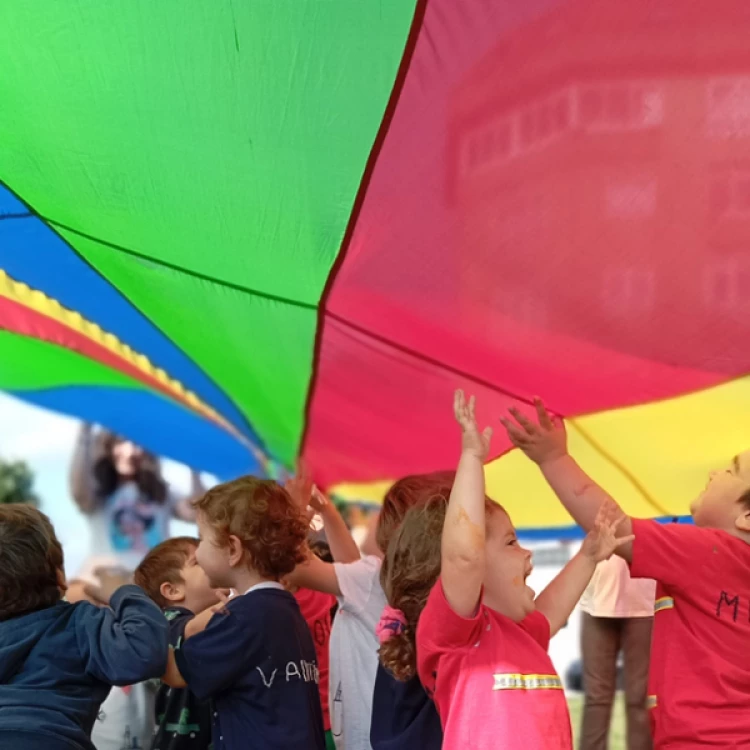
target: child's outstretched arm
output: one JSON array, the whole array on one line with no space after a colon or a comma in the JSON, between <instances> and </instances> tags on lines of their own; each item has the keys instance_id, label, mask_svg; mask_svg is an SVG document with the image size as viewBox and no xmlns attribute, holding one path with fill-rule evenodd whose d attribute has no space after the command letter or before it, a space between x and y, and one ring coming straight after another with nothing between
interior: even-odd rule
<instances>
[{"instance_id":1,"label":"child's outstretched arm","mask_svg":"<svg viewBox=\"0 0 750 750\"><path fill-rule=\"evenodd\" d=\"M550 624L550 637L554 636L566 623L588 584L598 563L609 558L619 548L632 542L633 535L617 537L616 532L625 518L615 504L605 503L600 506L593 530L588 533L579 551L536 599L536 608L545 615Z\"/></svg>"},{"instance_id":2,"label":"child's outstretched arm","mask_svg":"<svg viewBox=\"0 0 750 750\"><path fill-rule=\"evenodd\" d=\"M453 611L464 618L475 615L480 599L485 563L485 485L483 464L488 455L492 429L486 428L482 434L478 430L474 413L475 399L471 398L467 405L463 391L457 391L454 398L454 413L462 431L462 451L448 505L442 536L441 577L444 594Z\"/></svg>"},{"instance_id":3,"label":"child's outstretched arm","mask_svg":"<svg viewBox=\"0 0 750 750\"><path fill-rule=\"evenodd\" d=\"M313 484L306 471L301 467L298 476L287 481L285 488L298 506L304 512L316 512L320 514L326 531L326 537L335 561L339 563L350 563L359 560L361 556L355 542L334 503L330 502ZM342 595L341 588L333 564L321 560L310 551L307 561L298 565L288 577L288 581L294 585L338 596Z\"/></svg>"},{"instance_id":4,"label":"child's outstretched arm","mask_svg":"<svg viewBox=\"0 0 750 750\"><path fill-rule=\"evenodd\" d=\"M229 593L222 590L217 592L219 597L219 602L197 614L185 625L184 634L185 639L189 638L205 630L213 616L228 616L228 612L226 606L229 600Z\"/></svg>"},{"instance_id":5,"label":"child's outstretched arm","mask_svg":"<svg viewBox=\"0 0 750 750\"><path fill-rule=\"evenodd\" d=\"M161 681L173 688L180 689L187 687L187 684L182 675L176 662L174 650L171 646L169 650L167 665L165 672L161 677Z\"/></svg>"},{"instance_id":6,"label":"child's outstretched arm","mask_svg":"<svg viewBox=\"0 0 750 750\"><path fill-rule=\"evenodd\" d=\"M568 453L565 427L560 421L552 419L540 399L534 399L539 423L532 421L515 409L510 410L514 419L501 419L513 444L539 466L547 482L575 521L587 532L593 530L599 509L606 503L617 505L614 499L585 473ZM626 514L618 529L621 536L630 536L632 532L631 520ZM632 558L632 544L628 543L617 548L616 553L629 562Z\"/></svg>"},{"instance_id":7,"label":"child's outstretched arm","mask_svg":"<svg viewBox=\"0 0 750 750\"><path fill-rule=\"evenodd\" d=\"M356 543L343 518L333 502L320 491L317 487L313 485L310 505L321 516L326 534L326 539L330 548L331 554L335 562L344 563L354 562L362 558Z\"/></svg>"},{"instance_id":8,"label":"child's outstretched arm","mask_svg":"<svg viewBox=\"0 0 750 750\"><path fill-rule=\"evenodd\" d=\"M119 686L130 685L160 676L165 669L169 647L168 623L161 611L138 586L128 585L118 589L109 601L111 608L98 608L86 603L78 608L77 637L79 649L86 659L86 672L106 683Z\"/></svg>"}]
</instances>

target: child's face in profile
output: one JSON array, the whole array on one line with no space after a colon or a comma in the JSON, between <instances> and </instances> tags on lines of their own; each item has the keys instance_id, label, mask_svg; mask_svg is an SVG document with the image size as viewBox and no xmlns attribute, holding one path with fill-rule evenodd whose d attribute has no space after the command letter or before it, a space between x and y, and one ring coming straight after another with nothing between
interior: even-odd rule
<instances>
[{"instance_id":1,"label":"child's face in profile","mask_svg":"<svg viewBox=\"0 0 750 750\"><path fill-rule=\"evenodd\" d=\"M184 606L188 609L197 614L218 603L219 599L216 589L212 587L207 574L198 563L196 556L197 548L188 558L180 572L184 585Z\"/></svg>"},{"instance_id":2,"label":"child's face in profile","mask_svg":"<svg viewBox=\"0 0 750 750\"><path fill-rule=\"evenodd\" d=\"M232 587L232 570L229 559L230 553L228 548L220 545L213 529L207 522L203 514L199 513L197 519L200 539L200 543L195 554L196 561L207 577L211 589L223 589Z\"/></svg>"},{"instance_id":3,"label":"child's face in profile","mask_svg":"<svg viewBox=\"0 0 750 750\"><path fill-rule=\"evenodd\" d=\"M486 514L486 525L484 595L484 604L518 623L535 610L535 592L526 584L526 580L532 569L531 552L521 547L517 540L515 530L506 512L497 506Z\"/></svg>"},{"instance_id":4,"label":"child's face in profile","mask_svg":"<svg viewBox=\"0 0 750 750\"><path fill-rule=\"evenodd\" d=\"M750 519L743 505L737 501L750 489L750 450L735 457L726 469L710 473L708 483L705 489L691 505L691 513L697 526L715 528L731 531L750 531Z\"/></svg>"}]
</instances>

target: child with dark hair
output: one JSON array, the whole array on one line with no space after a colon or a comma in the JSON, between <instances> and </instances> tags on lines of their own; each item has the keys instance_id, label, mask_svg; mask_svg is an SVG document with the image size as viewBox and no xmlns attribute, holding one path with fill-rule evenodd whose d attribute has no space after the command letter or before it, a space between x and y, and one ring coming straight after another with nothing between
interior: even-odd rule
<instances>
[{"instance_id":1,"label":"child with dark hair","mask_svg":"<svg viewBox=\"0 0 750 750\"><path fill-rule=\"evenodd\" d=\"M405 555L393 573L395 586L403 576L413 581L413 586L406 581L394 605L403 611L406 622L401 638L385 656L407 674L416 662L419 678L433 697L443 724L446 747L470 747L476 750L490 750L500 743L536 750L572 750L569 714L562 685L548 654L549 640L566 622L595 571L596 564L630 541L630 537L616 538L615 531L621 519L600 515L579 551L538 597L525 582L532 569L530 552L519 545L509 514L486 498L483 465L489 453L491 429L480 433L475 420L473 397L467 404L461 391L456 392L453 411L462 431L462 450L443 525L439 563L440 575L425 598L426 587L412 577L419 562ZM437 558L435 550L425 549L433 558L422 562L426 574L434 575Z\"/></svg>"},{"instance_id":2,"label":"child with dark hair","mask_svg":"<svg viewBox=\"0 0 750 750\"><path fill-rule=\"evenodd\" d=\"M431 492L436 483L452 482L453 472L436 472L432 474L406 477L396 482L387 492L378 520L376 539L379 555L367 555L353 562L335 550L351 543L351 536L335 506L331 502L320 512L336 563L330 565L313 556L295 570L293 577L296 584L333 594L338 597L339 607L332 628L330 644L330 661L331 687L330 702L332 731L337 747L347 750L370 750L374 698L378 673L378 643L376 628L387 602L380 582L381 558L409 508L424 501L426 493ZM389 675L382 675L379 681L388 690Z\"/></svg>"},{"instance_id":3,"label":"child with dark hair","mask_svg":"<svg viewBox=\"0 0 750 750\"><path fill-rule=\"evenodd\" d=\"M214 616L203 631L188 638L170 654L170 666L164 680L173 687L189 687L199 700L214 699L213 740L215 750L285 750L289 748L324 750L325 742L318 684L318 669L313 639L296 601L280 581L305 559L308 523L286 490L273 481L244 477L211 489L196 504L200 543L195 555L212 588L230 588L240 593L228 602L224 614Z\"/></svg>"},{"instance_id":4,"label":"child with dark hair","mask_svg":"<svg viewBox=\"0 0 750 750\"><path fill-rule=\"evenodd\" d=\"M213 589L205 573L197 563L196 556L199 540L187 536L166 540L150 552L135 571L135 581L163 611L169 625L171 648L179 648L185 638L203 630L213 615L215 607L229 593ZM208 750L211 746L211 707L208 701L199 701L189 689L174 689L163 683L156 697L155 709L157 728L151 748L155 750Z\"/></svg>"},{"instance_id":5,"label":"child with dark hair","mask_svg":"<svg viewBox=\"0 0 750 750\"><path fill-rule=\"evenodd\" d=\"M295 596L301 612L310 629L315 646L319 672L319 688L327 750L334 750L335 746L331 729L329 702L329 684L330 662L329 648L332 623L337 606L336 598L332 595L311 589L298 587L287 580L287 589ZM333 562L333 557L329 546L325 541L317 540L309 543L310 551L322 560ZM314 489L313 496L314 509L321 507L319 503L327 501L318 490ZM351 548L354 555L359 556L352 538Z\"/></svg>"},{"instance_id":6,"label":"child with dark hair","mask_svg":"<svg viewBox=\"0 0 750 750\"><path fill-rule=\"evenodd\" d=\"M724 470L711 472L706 487L690 506L694 524L660 523L656 520L625 517L620 530L625 540L616 552L629 564L631 577L656 580L656 599L649 676L648 704L655 750L670 748L748 747L750 743L750 651L747 647L750 632L748 571L750 567L750 451L736 456ZM571 516L585 530L591 529L602 508L620 509L607 492L588 476L569 453L564 423L551 417L541 400L535 400L537 419L533 421L515 409L502 421L514 445L536 463L547 482Z\"/></svg>"},{"instance_id":7,"label":"child with dark hair","mask_svg":"<svg viewBox=\"0 0 750 750\"><path fill-rule=\"evenodd\" d=\"M0 506L0 746L5 750L93 750L90 735L100 707L112 685L129 685L159 676L164 672L168 651L168 627L160 611L137 586L123 586L111 597L111 609L102 609L85 602L70 604L62 600L66 589L63 567L63 552L48 518L33 507L18 505Z\"/></svg>"}]
</instances>

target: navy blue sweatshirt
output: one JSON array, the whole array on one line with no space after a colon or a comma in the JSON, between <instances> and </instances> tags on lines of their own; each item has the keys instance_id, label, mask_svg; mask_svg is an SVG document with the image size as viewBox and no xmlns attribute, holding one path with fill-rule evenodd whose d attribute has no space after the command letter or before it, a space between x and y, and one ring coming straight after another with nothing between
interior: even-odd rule
<instances>
[{"instance_id":1,"label":"navy blue sweatshirt","mask_svg":"<svg viewBox=\"0 0 750 750\"><path fill-rule=\"evenodd\" d=\"M100 708L112 685L125 686L162 676L166 668L169 642L168 624L159 608L137 586L124 586L112 596L111 609L100 609L86 602L73 605L61 602L52 607L0 622L0 749L5 750L93 750L90 734Z\"/></svg>"}]
</instances>

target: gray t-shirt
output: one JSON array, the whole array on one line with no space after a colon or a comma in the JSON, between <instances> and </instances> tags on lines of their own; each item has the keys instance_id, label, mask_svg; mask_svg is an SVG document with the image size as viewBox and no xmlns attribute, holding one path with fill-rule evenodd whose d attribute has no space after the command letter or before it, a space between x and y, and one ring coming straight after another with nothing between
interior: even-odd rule
<instances>
[{"instance_id":1,"label":"gray t-shirt","mask_svg":"<svg viewBox=\"0 0 750 750\"><path fill-rule=\"evenodd\" d=\"M329 698L332 735L339 750L371 750L370 729L374 684L377 670L379 644L374 631L387 603L379 581L381 560L373 556L367 556L356 562L346 564L334 563L341 595L330 638L330 683Z\"/></svg>"}]
</instances>

